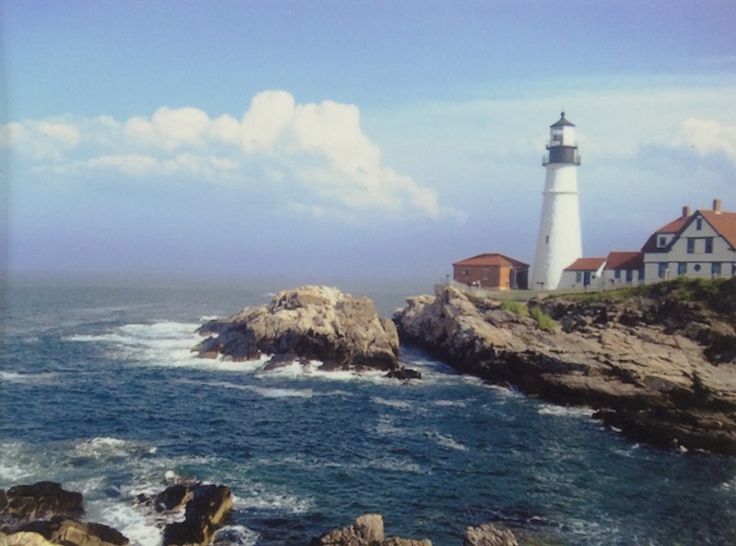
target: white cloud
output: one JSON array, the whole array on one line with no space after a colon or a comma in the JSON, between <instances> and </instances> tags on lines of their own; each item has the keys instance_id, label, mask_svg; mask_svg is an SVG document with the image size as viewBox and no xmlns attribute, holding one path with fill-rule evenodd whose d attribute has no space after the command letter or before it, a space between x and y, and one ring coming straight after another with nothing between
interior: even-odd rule
<instances>
[{"instance_id":1,"label":"white cloud","mask_svg":"<svg viewBox=\"0 0 736 546\"><path fill-rule=\"evenodd\" d=\"M672 138L671 144L677 147L687 148L691 149L701 156L706 156L714 154L724 154L731 162L736 163L736 124L725 124L713 119L689 118L681 123Z\"/></svg>"},{"instance_id":2,"label":"white cloud","mask_svg":"<svg viewBox=\"0 0 736 546\"><path fill-rule=\"evenodd\" d=\"M52 160L47 167L56 175L77 176L87 172L109 172L131 177L152 176L180 176L217 180L262 183L253 179L255 173L277 183L294 205L290 210L314 216L325 216L330 211L339 212L338 217L359 216L368 211L383 211L392 215L416 214L431 218L456 215L455 211L440 207L436 191L382 164L381 149L362 131L358 106L326 100L320 103L298 104L289 92L277 90L257 93L240 121L228 115L212 118L205 112L194 107L177 108L161 107L149 117L137 116L121 121L105 116L64 121L32 120L4 125L0 136L15 152L28 154L36 163L35 170L44 169L44 160ZM264 192L269 186L260 186Z\"/></svg>"}]
</instances>

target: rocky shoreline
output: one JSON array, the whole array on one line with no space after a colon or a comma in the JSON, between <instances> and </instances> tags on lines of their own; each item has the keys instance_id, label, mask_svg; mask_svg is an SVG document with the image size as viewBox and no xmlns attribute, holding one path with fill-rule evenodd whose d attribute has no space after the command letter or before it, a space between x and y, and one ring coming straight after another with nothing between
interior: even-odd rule
<instances>
[{"instance_id":1,"label":"rocky shoreline","mask_svg":"<svg viewBox=\"0 0 736 546\"><path fill-rule=\"evenodd\" d=\"M594 416L635 440L662 446L703 450L736 456L736 279L714 284L708 293L698 282L678 281L645 287L615 302L613 293L596 298L552 297L521 303L496 301L466 293L452 286L439 287L435 295L414 297L393 316L403 343L421 347L462 372L475 375L495 384L512 386L527 394L560 404L585 405L597 410Z\"/></svg>"},{"instance_id":2,"label":"rocky shoreline","mask_svg":"<svg viewBox=\"0 0 736 546\"><path fill-rule=\"evenodd\" d=\"M65 490L60 484L53 482L40 482L33 484L16 486L0 491L0 545L5 546L128 546L131 541L116 529L99 523L81 521L84 514L84 501L81 493ZM227 486L210 484L189 480L180 480L153 496L140 495L135 501L139 510L151 513L160 522L162 546L207 546L214 542L219 546L230 546L230 541L216 538L216 531L226 523L233 506L233 495ZM320 536L304 540L311 546L433 546L429 539L412 539L385 536L383 518L380 514L363 514L353 524L329 531ZM467 527L462 546L520 546L512 531L499 524L486 523L475 527Z\"/></svg>"}]
</instances>

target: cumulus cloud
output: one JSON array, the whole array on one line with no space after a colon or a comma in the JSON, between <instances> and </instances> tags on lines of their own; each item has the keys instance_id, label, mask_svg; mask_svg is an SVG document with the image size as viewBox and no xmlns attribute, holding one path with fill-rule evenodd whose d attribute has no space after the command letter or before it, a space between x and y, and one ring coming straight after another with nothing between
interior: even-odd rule
<instances>
[{"instance_id":1,"label":"cumulus cloud","mask_svg":"<svg viewBox=\"0 0 736 546\"><path fill-rule=\"evenodd\" d=\"M292 209L321 218L338 211L337 218L368 210L377 210L395 214L413 213L432 218L454 213L439 206L437 192L382 164L380 148L361 130L359 109L354 105L326 100L320 103L298 104L289 92L276 90L257 94L240 120L228 115L213 117L194 107L177 108L161 107L150 116L137 116L121 121L106 116L69 120L29 120L1 126L0 140L18 153L27 155L37 162L35 169L43 168L45 160L50 171L58 175L75 176L87 172L110 172L131 177L183 175L211 180L240 181L245 184L261 182L247 179L257 172L286 188Z\"/></svg>"},{"instance_id":2,"label":"cumulus cloud","mask_svg":"<svg viewBox=\"0 0 736 546\"><path fill-rule=\"evenodd\" d=\"M680 124L672 138L671 144L677 147L690 148L702 157L715 154L722 154L732 162L736 164L736 126L722 123L714 119L690 118Z\"/></svg>"}]
</instances>

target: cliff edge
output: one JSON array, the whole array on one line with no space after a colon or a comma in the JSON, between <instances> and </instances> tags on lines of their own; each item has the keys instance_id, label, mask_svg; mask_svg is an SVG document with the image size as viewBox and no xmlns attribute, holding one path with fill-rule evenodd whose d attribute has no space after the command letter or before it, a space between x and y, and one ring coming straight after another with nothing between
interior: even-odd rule
<instances>
[{"instance_id":1,"label":"cliff edge","mask_svg":"<svg viewBox=\"0 0 736 546\"><path fill-rule=\"evenodd\" d=\"M393 315L402 341L426 349L460 371L481 377L493 383L514 386L523 392L560 404L586 405L598 410L594 415L634 439L648 443L736 455L736 277L726 281L709 282L680 280L632 289L549 297L524 303L498 301L472 295L451 286L438 287L435 295L409 298L407 306Z\"/></svg>"}]
</instances>

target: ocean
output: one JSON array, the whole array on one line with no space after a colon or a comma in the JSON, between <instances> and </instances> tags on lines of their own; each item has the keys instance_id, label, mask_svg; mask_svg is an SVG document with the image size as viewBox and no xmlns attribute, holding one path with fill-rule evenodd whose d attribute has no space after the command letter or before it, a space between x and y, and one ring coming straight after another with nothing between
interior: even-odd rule
<instances>
[{"instance_id":1,"label":"ocean","mask_svg":"<svg viewBox=\"0 0 736 546\"><path fill-rule=\"evenodd\" d=\"M702 453L660 450L631 442L592 419L590 409L555 406L457 373L420 351L402 348L402 360L423 372L424 380L405 385L377 374L323 373L294 366L263 374L259 362L237 363L193 358L190 349L201 339L193 332L202 321L270 300L263 290L96 286L32 283L6 286L2 298L2 342L0 368L0 487L51 479L85 495L87 519L118 527L135 545L156 546L161 539L154 520L134 503L135 495L159 491L166 471L229 486L236 496L235 511L219 537L244 545L299 545L329 529L348 524L365 512L383 513L388 535L429 538L438 546L460 546L466 525L497 520L551 545L736 545L736 459ZM371 294L383 316L388 316L407 294L387 291Z\"/></svg>"}]
</instances>

